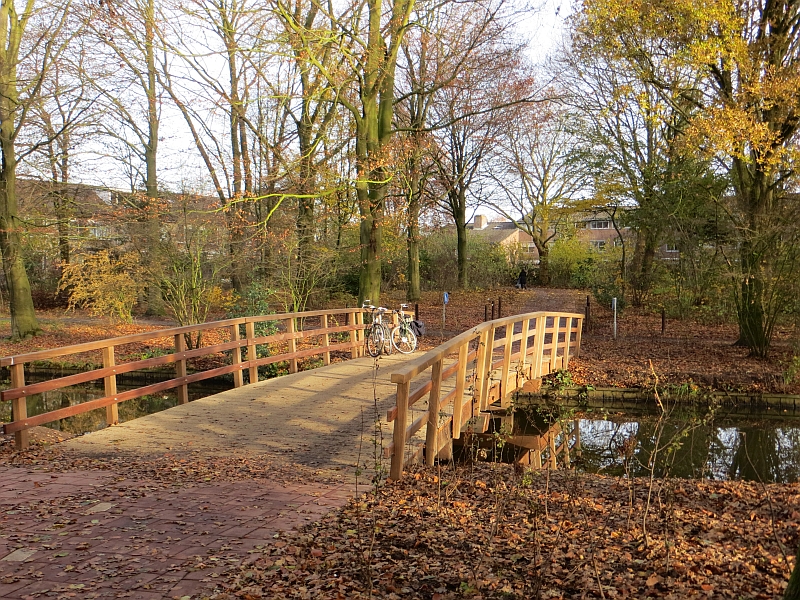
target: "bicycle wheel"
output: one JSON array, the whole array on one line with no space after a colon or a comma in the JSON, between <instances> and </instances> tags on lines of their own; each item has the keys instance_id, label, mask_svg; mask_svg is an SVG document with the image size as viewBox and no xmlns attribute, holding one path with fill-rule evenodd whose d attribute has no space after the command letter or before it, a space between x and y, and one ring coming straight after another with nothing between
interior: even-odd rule
<instances>
[{"instance_id":1,"label":"bicycle wheel","mask_svg":"<svg viewBox=\"0 0 800 600\"><path fill-rule=\"evenodd\" d=\"M383 350L384 344L384 334L381 327L373 325L365 331L365 343L368 354L372 357L378 357Z\"/></svg>"},{"instance_id":2,"label":"bicycle wheel","mask_svg":"<svg viewBox=\"0 0 800 600\"><path fill-rule=\"evenodd\" d=\"M392 344L400 353L408 354L416 350L417 344L417 338L410 326L406 323L402 323L393 329L391 338Z\"/></svg>"}]
</instances>

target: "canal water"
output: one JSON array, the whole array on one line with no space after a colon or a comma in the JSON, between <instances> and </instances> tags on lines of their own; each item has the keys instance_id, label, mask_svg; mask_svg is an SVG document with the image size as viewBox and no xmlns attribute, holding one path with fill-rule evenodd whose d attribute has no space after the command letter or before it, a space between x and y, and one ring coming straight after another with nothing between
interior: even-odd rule
<instances>
[{"instance_id":1,"label":"canal water","mask_svg":"<svg viewBox=\"0 0 800 600\"><path fill-rule=\"evenodd\" d=\"M579 426L581 451L579 458L571 457L578 467L587 472L636 477L648 476L654 464L656 476L791 483L800 481L800 411L760 407L716 407L672 405L662 417L651 403L643 401L637 406L630 406L620 409L599 404L563 411L555 418L568 427ZM515 427L521 433L535 433L554 418L552 408L533 404L515 415Z\"/></svg>"}]
</instances>

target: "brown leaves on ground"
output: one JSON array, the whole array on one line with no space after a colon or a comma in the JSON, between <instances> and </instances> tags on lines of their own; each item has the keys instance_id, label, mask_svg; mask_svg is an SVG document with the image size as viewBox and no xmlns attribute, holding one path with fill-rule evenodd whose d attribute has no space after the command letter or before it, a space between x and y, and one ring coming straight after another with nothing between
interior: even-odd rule
<instances>
[{"instance_id":1,"label":"brown leaves on ground","mask_svg":"<svg viewBox=\"0 0 800 600\"><path fill-rule=\"evenodd\" d=\"M517 473L508 465L481 464L454 469L417 471L302 530L282 537L252 563L225 577L217 589L216 599L348 599L371 598L400 599L665 598L780 598L791 570L800 521L800 489L795 485L760 485L740 482L655 481L646 523L647 539L642 528L648 490L647 482L571 473Z\"/></svg>"},{"instance_id":2,"label":"brown leaves on ground","mask_svg":"<svg viewBox=\"0 0 800 600\"><path fill-rule=\"evenodd\" d=\"M710 324L695 320L667 320L665 334L661 335L661 316L651 311L628 309L618 318L618 338L613 340L611 312L594 306L590 332L583 334L581 356L569 364L575 383L597 386L630 387L653 387L653 368L661 385L695 385L720 391L760 393L800 393L800 376L792 378L790 372L793 351L789 342L792 331L786 328L777 328L768 360L750 357L747 349L734 344L739 336L736 323Z\"/></svg>"}]
</instances>

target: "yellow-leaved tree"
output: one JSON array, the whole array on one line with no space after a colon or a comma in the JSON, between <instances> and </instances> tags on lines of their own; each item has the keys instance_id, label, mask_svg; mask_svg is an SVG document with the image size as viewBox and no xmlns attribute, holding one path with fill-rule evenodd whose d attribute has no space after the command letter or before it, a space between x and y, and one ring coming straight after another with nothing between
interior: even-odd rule
<instances>
[{"instance_id":1,"label":"yellow-leaved tree","mask_svg":"<svg viewBox=\"0 0 800 600\"><path fill-rule=\"evenodd\" d=\"M587 52L603 52L621 61L640 79L665 92L663 98L685 113L689 123L682 135L685 147L719 160L728 172L731 189L718 200L734 227L736 238L727 248L738 311L739 343L748 347L754 356L767 356L773 329L800 261L797 249L797 197L789 192L796 183L797 142L800 110L800 5L793 2L711 0L700 3L690 0L584 0L574 19L574 36ZM686 69L694 70L695 77L685 77Z\"/></svg>"},{"instance_id":2,"label":"yellow-leaved tree","mask_svg":"<svg viewBox=\"0 0 800 600\"><path fill-rule=\"evenodd\" d=\"M132 321L132 311L140 295L144 289L142 272L137 253L131 252L114 257L106 249L95 254L89 254L77 257L71 264L64 264L59 290L67 292L69 297L69 306L72 310L78 307L87 309L93 316L105 316L127 323Z\"/></svg>"}]
</instances>

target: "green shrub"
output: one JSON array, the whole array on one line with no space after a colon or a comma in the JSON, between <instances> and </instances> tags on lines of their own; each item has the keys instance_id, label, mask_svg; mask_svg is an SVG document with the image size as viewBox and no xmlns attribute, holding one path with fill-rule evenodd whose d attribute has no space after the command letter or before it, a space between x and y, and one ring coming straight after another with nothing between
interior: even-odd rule
<instances>
[{"instance_id":1,"label":"green shrub","mask_svg":"<svg viewBox=\"0 0 800 600\"><path fill-rule=\"evenodd\" d=\"M468 287L481 289L512 285L517 275L515 268L509 260L508 251L500 245L491 243L477 235L468 233L467 244L467 271ZM458 283L457 238L455 231L444 230L431 233L423 239L420 248L420 269L423 288L428 290L455 289Z\"/></svg>"},{"instance_id":2,"label":"green shrub","mask_svg":"<svg viewBox=\"0 0 800 600\"><path fill-rule=\"evenodd\" d=\"M597 253L588 244L574 236L566 236L558 239L552 244L549 255L549 265L552 287L567 287L590 288L592 283L592 273Z\"/></svg>"}]
</instances>

